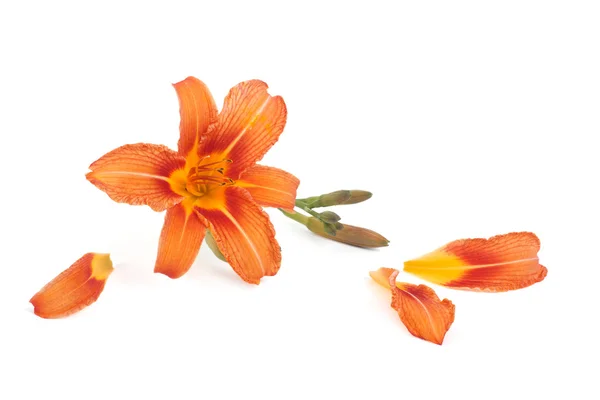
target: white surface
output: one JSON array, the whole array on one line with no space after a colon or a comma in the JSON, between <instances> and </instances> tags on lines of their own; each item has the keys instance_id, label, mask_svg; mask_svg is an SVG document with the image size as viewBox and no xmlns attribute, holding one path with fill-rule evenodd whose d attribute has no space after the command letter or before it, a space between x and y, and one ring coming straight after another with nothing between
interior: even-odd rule
<instances>
[{"instance_id":1,"label":"white surface","mask_svg":"<svg viewBox=\"0 0 600 400\"><path fill-rule=\"evenodd\" d=\"M97 2L96 6L50 2L3 2L0 8L0 110L2 199L2 254L0 354L2 399L61 398L265 399L404 398L490 399L511 398L598 398L595 368L599 355L597 335L598 223L598 147L600 92L598 2L518 1L490 2L316 2L198 2L162 5ZM301 179L300 197L341 189L367 189L375 194L369 202L337 209L345 222L375 229L391 239L391 247L378 251L360 250L318 238L274 210L270 211L284 255L280 273L256 286L247 285L205 247L189 273L177 281L152 273L163 215L146 208L117 204L84 179L89 163L124 143L149 142L176 146L179 120L177 99L171 84L192 75L206 81L219 105L231 86L254 77L268 82L271 93L283 95L290 113L283 137L262 162L291 171ZM390 295L370 281L367 271L383 266L401 268L403 261L462 237L485 237L518 230L533 230L542 240L541 260L550 270L545 281L527 289L503 294L467 293L433 286L438 294L456 303L456 319L442 347L411 337L389 305ZM28 300L43 285L87 251L110 252L116 268L97 304L65 320L45 321L33 315ZM418 279L403 273L399 279L417 283Z\"/></svg>"}]
</instances>

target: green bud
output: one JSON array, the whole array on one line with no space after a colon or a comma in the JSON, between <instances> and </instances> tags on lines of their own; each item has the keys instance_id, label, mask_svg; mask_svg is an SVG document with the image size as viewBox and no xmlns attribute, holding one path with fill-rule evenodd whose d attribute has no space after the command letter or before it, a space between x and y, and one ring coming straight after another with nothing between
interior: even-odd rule
<instances>
[{"instance_id":1,"label":"green bud","mask_svg":"<svg viewBox=\"0 0 600 400\"><path fill-rule=\"evenodd\" d=\"M326 211L319 214L321 220L327 223L336 224L339 220L340 222L341 217L337 214L331 211Z\"/></svg>"},{"instance_id":2,"label":"green bud","mask_svg":"<svg viewBox=\"0 0 600 400\"><path fill-rule=\"evenodd\" d=\"M318 201L316 207L325 207L342 204L349 200L351 196L351 192L348 190L341 190L322 195L318 197Z\"/></svg>"},{"instance_id":3,"label":"green bud","mask_svg":"<svg viewBox=\"0 0 600 400\"><path fill-rule=\"evenodd\" d=\"M361 190L341 190L333 192L300 200L310 208L328 207L337 205L356 204L365 201L372 197L372 193Z\"/></svg>"},{"instance_id":4,"label":"green bud","mask_svg":"<svg viewBox=\"0 0 600 400\"><path fill-rule=\"evenodd\" d=\"M332 224L327 223L323 223L324 227L324 231L329 235L331 236L335 236L336 234L336 229L334 225Z\"/></svg>"},{"instance_id":5,"label":"green bud","mask_svg":"<svg viewBox=\"0 0 600 400\"><path fill-rule=\"evenodd\" d=\"M205 240L208 246L212 251L216 257L223 261L227 262L226 258L223 255L219 249L214 238L209 230L207 229L206 231Z\"/></svg>"},{"instance_id":6,"label":"green bud","mask_svg":"<svg viewBox=\"0 0 600 400\"><path fill-rule=\"evenodd\" d=\"M366 201L372 197L372 193L367 191L359 190L351 190L349 199L345 202L342 204L354 204Z\"/></svg>"},{"instance_id":7,"label":"green bud","mask_svg":"<svg viewBox=\"0 0 600 400\"><path fill-rule=\"evenodd\" d=\"M351 245L364 248L375 248L388 246L389 242L386 238L376 232L368 229L345 224L335 223L341 227L339 228L335 227L334 234L331 233L331 224L325 224L317 218L310 217L306 225L308 229L318 235L332 240Z\"/></svg>"}]
</instances>

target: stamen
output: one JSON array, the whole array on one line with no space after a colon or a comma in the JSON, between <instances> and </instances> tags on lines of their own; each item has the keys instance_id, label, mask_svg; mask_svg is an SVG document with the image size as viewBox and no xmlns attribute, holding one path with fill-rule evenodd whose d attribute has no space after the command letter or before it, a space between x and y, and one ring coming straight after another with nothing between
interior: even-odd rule
<instances>
[{"instance_id":1,"label":"stamen","mask_svg":"<svg viewBox=\"0 0 600 400\"><path fill-rule=\"evenodd\" d=\"M209 182L220 183L224 181L225 180L230 180L230 178L221 177L205 176L200 176L196 175L196 176L190 178L187 180L191 183L204 183Z\"/></svg>"},{"instance_id":2,"label":"stamen","mask_svg":"<svg viewBox=\"0 0 600 400\"><path fill-rule=\"evenodd\" d=\"M217 161L210 163L202 165L200 165L200 163L202 160L198 163L197 168L200 167L204 168L215 165L225 162L228 163L232 163L232 160L228 159L222 159L224 160Z\"/></svg>"},{"instance_id":3,"label":"stamen","mask_svg":"<svg viewBox=\"0 0 600 400\"><path fill-rule=\"evenodd\" d=\"M204 156L197 162L196 166L189 170L187 178L187 186L192 193L197 196L202 196L211 190L211 185L214 189L215 185L219 187L235 184L234 180L225 176L226 168L221 164L226 163L232 163L232 159L224 159L205 164L201 164L211 156Z\"/></svg>"},{"instance_id":4,"label":"stamen","mask_svg":"<svg viewBox=\"0 0 600 400\"><path fill-rule=\"evenodd\" d=\"M202 162L207 159L210 158L210 155L205 155L207 156L200 157L196 165L196 167L199 167Z\"/></svg>"}]
</instances>

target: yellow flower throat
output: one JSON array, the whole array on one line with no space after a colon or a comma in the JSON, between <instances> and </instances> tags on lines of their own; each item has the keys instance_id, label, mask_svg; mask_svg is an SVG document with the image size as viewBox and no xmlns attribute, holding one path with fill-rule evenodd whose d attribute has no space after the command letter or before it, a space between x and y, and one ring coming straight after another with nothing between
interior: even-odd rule
<instances>
[{"instance_id":1,"label":"yellow flower throat","mask_svg":"<svg viewBox=\"0 0 600 400\"><path fill-rule=\"evenodd\" d=\"M187 172L184 170L178 170L173 173L170 178L172 189L177 193L185 197L190 197L198 199L207 195L216 189L235 184L234 180L226 176L226 165L233 162L229 159L223 159L219 161L211 162L206 162L210 156L206 156L199 159L195 166L191 167Z\"/></svg>"},{"instance_id":2,"label":"yellow flower throat","mask_svg":"<svg viewBox=\"0 0 600 400\"><path fill-rule=\"evenodd\" d=\"M186 183L186 190L195 197L202 197L215 188L234 184L234 180L225 176L224 173L225 169L222 165L227 163L231 163L233 160L227 159L202 165L202 162L208 158L208 156L199 160L198 164L189 170Z\"/></svg>"}]
</instances>

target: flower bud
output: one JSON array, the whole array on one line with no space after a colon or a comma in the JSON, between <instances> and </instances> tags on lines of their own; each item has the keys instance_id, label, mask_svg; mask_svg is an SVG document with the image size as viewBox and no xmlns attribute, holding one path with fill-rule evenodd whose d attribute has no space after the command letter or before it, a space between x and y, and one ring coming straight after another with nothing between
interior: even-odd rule
<instances>
[{"instance_id":1,"label":"flower bud","mask_svg":"<svg viewBox=\"0 0 600 400\"><path fill-rule=\"evenodd\" d=\"M372 197L372 193L361 190L340 190L319 196L311 197L302 200L308 207L313 208L326 207L338 205L353 204L359 203L367 200Z\"/></svg>"},{"instance_id":2,"label":"flower bud","mask_svg":"<svg viewBox=\"0 0 600 400\"><path fill-rule=\"evenodd\" d=\"M341 190L333 192L319 196L318 195L317 201L311 206L316 207L327 207L329 206L343 204L350 199L351 195L350 190Z\"/></svg>"},{"instance_id":3,"label":"flower bud","mask_svg":"<svg viewBox=\"0 0 600 400\"><path fill-rule=\"evenodd\" d=\"M325 226L330 224L325 224L317 218L310 217L306 225L309 230L318 235L326 238L358 247L369 248L383 247L388 245L389 241L384 237L376 232L368 229L345 224L338 224L342 227L338 229L332 235Z\"/></svg>"},{"instance_id":4,"label":"flower bud","mask_svg":"<svg viewBox=\"0 0 600 400\"><path fill-rule=\"evenodd\" d=\"M326 211L319 214L321 220L327 223L336 224L339 220L340 222L341 217L337 214L331 211Z\"/></svg>"},{"instance_id":5,"label":"flower bud","mask_svg":"<svg viewBox=\"0 0 600 400\"><path fill-rule=\"evenodd\" d=\"M350 197L345 202L340 204L354 204L366 201L372 197L372 193L367 191L359 190L351 190L350 193Z\"/></svg>"},{"instance_id":6,"label":"flower bud","mask_svg":"<svg viewBox=\"0 0 600 400\"><path fill-rule=\"evenodd\" d=\"M206 229L205 239L206 243L216 257L223 261L227 262L226 258L224 256L219 249L214 238L211 233L210 230Z\"/></svg>"},{"instance_id":7,"label":"flower bud","mask_svg":"<svg viewBox=\"0 0 600 400\"><path fill-rule=\"evenodd\" d=\"M330 236L335 236L336 234L336 229L335 225L329 223L321 222L322 225L325 233Z\"/></svg>"}]
</instances>

